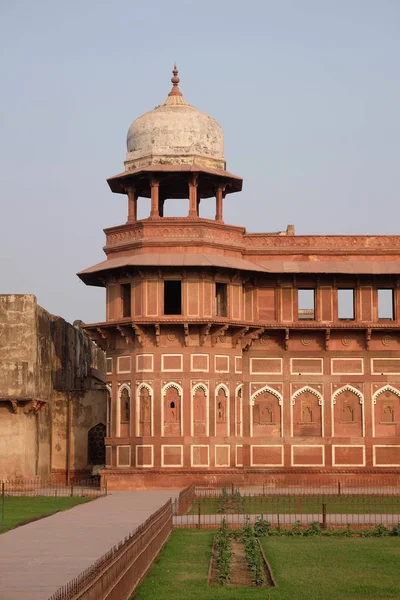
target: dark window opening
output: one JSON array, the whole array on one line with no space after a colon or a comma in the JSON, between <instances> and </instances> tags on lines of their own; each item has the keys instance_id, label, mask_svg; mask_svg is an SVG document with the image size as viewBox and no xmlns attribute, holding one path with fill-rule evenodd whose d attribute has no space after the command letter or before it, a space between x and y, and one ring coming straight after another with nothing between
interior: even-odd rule
<instances>
[{"instance_id":1,"label":"dark window opening","mask_svg":"<svg viewBox=\"0 0 400 600\"><path fill-rule=\"evenodd\" d=\"M172 401L170 404L170 408L173 409L175 408L175 403Z\"/></svg>"},{"instance_id":2,"label":"dark window opening","mask_svg":"<svg viewBox=\"0 0 400 600\"><path fill-rule=\"evenodd\" d=\"M164 315L178 315L182 314L182 282L179 280L165 280L164 283Z\"/></svg>"},{"instance_id":3,"label":"dark window opening","mask_svg":"<svg viewBox=\"0 0 400 600\"><path fill-rule=\"evenodd\" d=\"M394 290L390 288L386 288L382 289L378 289L378 319L394 320Z\"/></svg>"},{"instance_id":4,"label":"dark window opening","mask_svg":"<svg viewBox=\"0 0 400 600\"><path fill-rule=\"evenodd\" d=\"M130 283L126 283L128 284L123 284L121 285L122 293L122 308L123 318L127 317L131 317L131 287Z\"/></svg>"},{"instance_id":5,"label":"dark window opening","mask_svg":"<svg viewBox=\"0 0 400 600\"><path fill-rule=\"evenodd\" d=\"M106 435L106 425L99 423L91 428L88 433L88 463L91 465L105 465L105 450L104 439Z\"/></svg>"},{"instance_id":6,"label":"dark window opening","mask_svg":"<svg viewBox=\"0 0 400 600\"><path fill-rule=\"evenodd\" d=\"M125 387L121 394L121 423L129 423L130 421L130 396L128 391Z\"/></svg>"},{"instance_id":7,"label":"dark window opening","mask_svg":"<svg viewBox=\"0 0 400 600\"><path fill-rule=\"evenodd\" d=\"M338 318L341 320L354 320L354 289L338 289Z\"/></svg>"},{"instance_id":8,"label":"dark window opening","mask_svg":"<svg viewBox=\"0 0 400 600\"><path fill-rule=\"evenodd\" d=\"M315 320L315 289L298 289L298 320Z\"/></svg>"},{"instance_id":9,"label":"dark window opening","mask_svg":"<svg viewBox=\"0 0 400 600\"><path fill-rule=\"evenodd\" d=\"M220 316L225 317L227 316L227 284L223 283L216 283L215 298L215 310L216 316Z\"/></svg>"}]
</instances>

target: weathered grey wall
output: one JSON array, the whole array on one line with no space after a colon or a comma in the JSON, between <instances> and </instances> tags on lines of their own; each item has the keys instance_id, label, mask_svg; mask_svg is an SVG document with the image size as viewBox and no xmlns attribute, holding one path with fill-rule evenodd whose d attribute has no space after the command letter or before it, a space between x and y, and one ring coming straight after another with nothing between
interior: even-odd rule
<instances>
[{"instance_id":1,"label":"weathered grey wall","mask_svg":"<svg viewBox=\"0 0 400 600\"><path fill-rule=\"evenodd\" d=\"M105 371L105 355L80 329L49 313L37 305L35 295L0 295L0 478L29 477L37 476L50 477L52 473L61 480L65 475L67 464L67 442L68 430L71 437L69 457L69 467L72 474L89 470L87 440L89 429L100 422L106 424L106 392L100 387ZM45 402L38 411L31 399L38 399ZM68 402L71 402L71 421L68 423Z\"/></svg>"}]
</instances>

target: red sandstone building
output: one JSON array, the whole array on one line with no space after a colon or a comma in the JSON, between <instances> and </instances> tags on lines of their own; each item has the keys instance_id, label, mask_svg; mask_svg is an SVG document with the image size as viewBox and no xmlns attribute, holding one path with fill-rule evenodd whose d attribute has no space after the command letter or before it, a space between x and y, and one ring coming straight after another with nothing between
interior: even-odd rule
<instances>
[{"instance_id":1,"label":"red sandstone building","mask_svg":"<svg viewBox=\"0 0 400 600\"><path fill-rule=\"evenodd\" d=\"M87 333L107 351L108 406L105 473L110 487L176 486L195 481L260 483L270 474L278 479L297 480L304 474L317 473L324 479L358 473L394 475L400 473L400 288L399 265L400 236L296 236L290 225L285 232L250 234L242 227L226 225L223 220L223 202L227 195L242 190L242 179L226 170L221 127L214 120L184 102L175 70L172 90L165 103L136 120L129 128L124 172L107 180L113 192L128 196L128 219L125 224L105 230L107 260L78 274L86 284L107 287L107 321L86 326ZM171 198L188 199L188 217L181 218L163 217L163 204ZM199 217L199 205L215 197L215 221ZM150 217L137 221L137 202L140 197L151 198Z\"/></svg>"}]
</instances>

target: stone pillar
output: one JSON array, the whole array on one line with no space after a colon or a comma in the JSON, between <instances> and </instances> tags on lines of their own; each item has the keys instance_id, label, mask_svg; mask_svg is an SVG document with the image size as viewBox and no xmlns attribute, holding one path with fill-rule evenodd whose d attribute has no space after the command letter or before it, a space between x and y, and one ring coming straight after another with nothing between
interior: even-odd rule
<instances>
[{"instance_id":1,"label":"stone pillar","mask_svg":"<svg viewBox=\"0 0 400 600\"><path fill-rule=\"evenodd\" d=\"M153 176L150 181L151 191L151 207L150 218L159 218L160 214L159 213L159 181Z\"/></svg>"},{"instance_id":2,"label":"stone pillar","mask_svg":"<svg viewBox=\"0 0 400 600\"><path fill-rule=\"evenodd\" d=\"M134 186L130 186L126 189L128 196L128 222L129 222L133 223L137 221L137 199L136 192Z\"/></svg>"},{"instance_id":3,"label":"stone pillar","mask_svg":"<svg viewBox=\"0 0 400 600\"><path fill-rule=\"evenodd\" d=\"M191 218L198 218L198 208L197 193L198 179L198 175L196 172L189 181L189 212L188 216Z\"/></svg>"},{"instance_id":4,"label":"stone pillar","mask_svg":"<svg viewBox=\"0 0 400 600\"><path fill-rule=\"evenodd\" d=\"M165 198L159 198L159 215L160 217L164 217L164 208Z\"/></svg>"},{"instance_id":5,"label":"stone pillar","mask_svg":"<svg viewBox=\"0 0 400 600\"><path fill-rule=\"evenodd\" d=\"M225 189L225 185L220 184L217 188L216 193L216 214L215 219L216 221L223 222L222 213L222 209L223 197Z\"/></svg>"}]
</instances>

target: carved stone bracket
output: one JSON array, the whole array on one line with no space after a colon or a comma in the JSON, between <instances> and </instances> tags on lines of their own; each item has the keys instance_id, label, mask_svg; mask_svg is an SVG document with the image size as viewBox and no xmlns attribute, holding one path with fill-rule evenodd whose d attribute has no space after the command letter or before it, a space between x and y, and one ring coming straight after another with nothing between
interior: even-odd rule
<instances>
[{"instance_id":1,"label":"carved stone bracket","mask_svg":"<svg viewBox=\"0 0 400 600\"><path fill-rule=\"evenodd\" d=\"M290 334L289 332L289 328L286 328L285 331L284 345L284 349L287 351L289 348L289 338Z\"/></svg>"},{"instance_id":2,"label":"carved stone bracket","mask_svg":"<svg viewBox=\"0 0 400 600\"><path fill-rule=\"evenodd\" d=\"M224 336L226 331L229 327L229 324L226 324L221 327L217 328L217 330L213 332L212 333L211 338L212 346L215 346L219 341L220 343L220 338Z\"/></svg>"},{"instance_id":3,"label":"carved stone bracket","mask_svg":"<svg viewBox=\"0 0 400 600\"><path fill-rule=\"evenodd\" d=\"M184 341L186 347L187 345L188 347L190 338L189 331L189 327L188 323L184 323Z\"/></svg>"},{"instance_id":4,"label":"carved stone bracket","mask_svg":"<svg viewBox=\"0 0 400 600\"><path fill-rule=\"evenodd\" d=\"M142 328L135 324L133 324L132 327L134 330L137 337L137 339L141 347L143 347L145 343L145 336L144 332Z\"/></svg>"},{"instance_id":5,"label":"carved stone bracket","mask_svg":"<svg viewBox=\"0 0 400 600\"><path fill-rule=\"evenodd\" d=\"M110 348L111 344L111 338L107 330L101 327L97 327L97 331L105 342L107 348Z\"/></svg>"},{"instance_id":6,"label":"carved stone bracket","mask_svg":"<svg viewBox=\"0 0 400 600\"><path fill-rule=\"evenodd\" d=\"M130 343L128 342L134 342L134 334L131 329L131 328L124 326L118 326L117 324L117 329L121 334L123 338L124 338L127 345Z\"/></svg>"},{"instance_id":7,"label":"carved stone bracket","mask_svg":"<svg viewBox=\"0 0 400 600\"><path fill-rule=\"evenodd\" d=\"M330 329L326 329L325 332L325 351L329 351L330 345L330 341L331 331Z\"/></svg>"},{"instance_id":8,"label":"carved stone bracket","mask_svg":"<svg viewBox=\"0 0 400 600\"><path fill-rule=\"evenodd\" d=\"M47 402L44 400L36 398L34 398L25 406L24 410L25 414L29 414L27 413L32 412L35 414L43 410L46 405Z\"/></svg>"},{"instance_id":9,"label":"carved stone bracket","mask_svg":"<svg viewBox=\"0 0 400 600\"><path fill-rule=\"evenodd\" d=\"M241 329L232 337L232 347L234 348L239 344L241 340L247 333L249 329L249 327L245 327Z\"/></svg>"},{"instance_id":10,"label":"carved stone bracket","mask_svg":"<svg viewBox=\"0 0 400 600\"><path fill-rule=\"evenodd\" d=\"M370 350L371 334L371 328L367 328L366 333L366 349L369 350Z\"/></svg>"},{"instance_id":11,"label":"carved stone bracket","mask_svg":"<svg viewBox=\"0 0 400 600\"><path fill-rule=\"evenodd\" d=\"M206 324L201 330L200 337L200 346L203 346L210 331L211 327L211 323Z\"/></svg>"},{"instance_id":12,"label":"carved stone bracket","mask_svg":"<svg viewBox=\"0 0 400 600\"><path fill-rule=\"evenodd\" d=\"M13 412L14 414L18 414L18 401L15 399L10 399L10 404L11 402Z\"/></svg>"},{"instance_id":13,"label":"carved stone bracket","mask_svg":"<svg viewBox=\"0 0 400 600\"><path fill-rule=\"evenodd\" d=\"M160 345L160 325L159 323L155 323L155 330L156 342L156 346L159 347Z\"/></svg>"}]
</instances>

